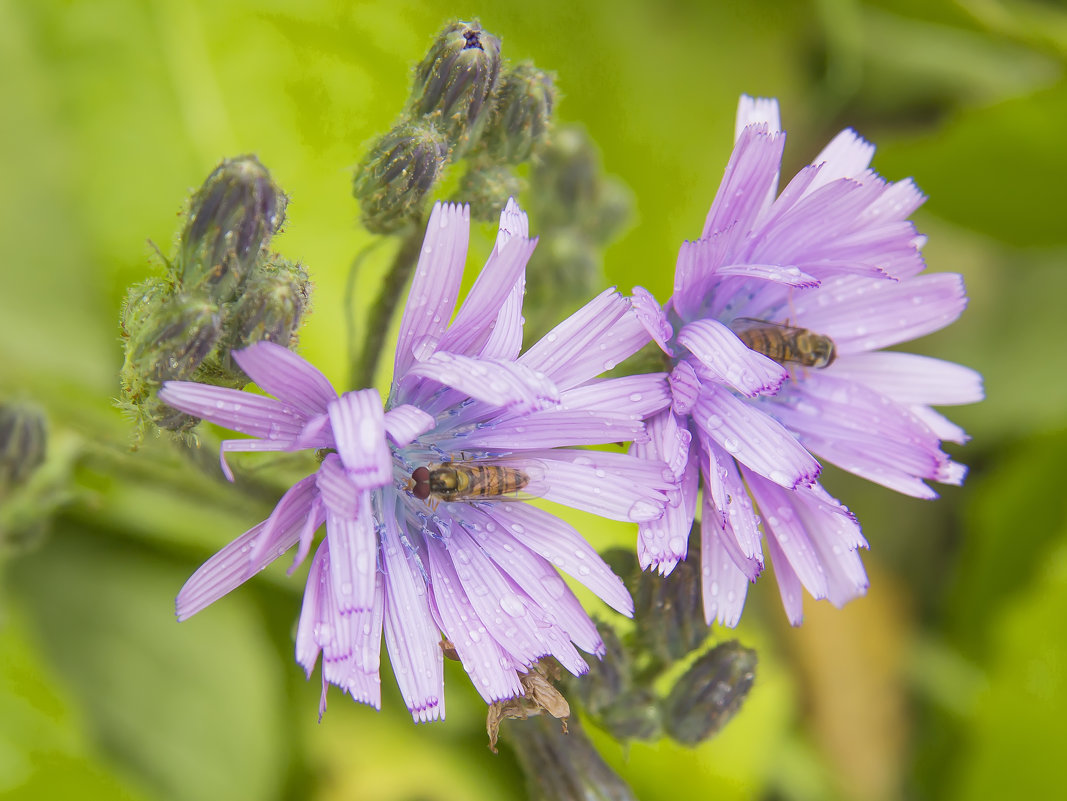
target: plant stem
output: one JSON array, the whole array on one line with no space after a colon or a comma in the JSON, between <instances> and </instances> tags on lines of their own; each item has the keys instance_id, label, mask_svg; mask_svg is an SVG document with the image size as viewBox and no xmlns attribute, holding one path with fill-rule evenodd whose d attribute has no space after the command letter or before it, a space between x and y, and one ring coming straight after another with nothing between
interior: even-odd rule
<instances>
[{"instance_id":1,"label":"plant stem","mask_svg":"<svg viewBox=\"0 0 1067 801\"><path fill-rule=\"evenodd\" d=\"M358 359L353 360L350 373L350 386L356 388L373 386L375 374L385 338L402 292L406 286L417 262L423 237L423 224L420 216L413 223L409 233L403 239L379 293L377 301L371 310L362 350Z\"/></svg>"}]
</instances>

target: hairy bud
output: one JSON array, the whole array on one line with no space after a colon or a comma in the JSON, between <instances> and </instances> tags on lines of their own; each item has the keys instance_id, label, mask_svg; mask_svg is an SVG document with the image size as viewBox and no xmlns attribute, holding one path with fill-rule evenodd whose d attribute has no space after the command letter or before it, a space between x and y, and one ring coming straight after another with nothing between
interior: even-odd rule
<instances>
[{"instance_id":1,"label":"hairy bud","mask_svg":"<svg viewBox=\"0 0 1067 801\"><path fill-rule=\"evenodd\" d=\"M237 374L235 384L241 386L250 381L232 359L230 352L264 340L288 347L294 344L298 330L308 306L310 294L310 283L306 269L302 265L293 263L274 253L272 259L259 265L247 282L241 295L228 315L223 358L224 368Z\"/></svg>"},{"instance_id":2,"label":"hairy bud","mask_svg":"<svg viewBox=\"0 0 1067 801\"><path fill-rule=\"evenodd\" d=\"M551 126L556 98L556 90L552 74L539 69L528 61L514 67L502 76L496 94L494 108L482 138L489 155L504 162L517 164L527 160L546 139Z\"/></svg>"},{"instance_id":3,"label":"hairy bud","mask_svg":"<svg viewBox=\"0 0 1067 801\"><path fill-rule=\"evenodd\" d=\"M411 117L422 117L437 121L452 145L453 156L460 157L478 141L490 113L490 99L498 80L501 67L500 40L482 29L476 20L470 23L459 21L451 23L438 35L424 59L417 67L409 105Z\"/></svg>"},{"instance_id":4,"label":"hairy bud","mask_svg":"<svg viewBox=\"0 0 1067 801\"><path fill-rule=\"evenodd\" d=\"M456 195L457 202L470 203L472 220L490 222L498 219L509 198L517 196L522 187L521 181L509 167L486 164L479 160L477 164L472 164L463 178Z\"/></svg>"},{"instance_id":5,"label":"hairy bud","mask_svg":"<svg viewBox=\"0 0 1067 801\"><path fill-rule=\"evenodd\" d=\"M221 318L218 307L208 299L178 295L159 307L141 329L128 340L126 358L121 374L121 380L124 404L158 426L177 431L186 430L197 422L196 418L177 412L159 402L155 395L164 380L190 379L202 362L212 353L221 335Z\"/></svg>"},{"instance_id":6,"label":"hairy bud","mask_svg":"<svg viewBox=\"0 0 1067 801\"><path fill-rule=\"evenodd\" d=\"M171 287L163 279L153 278L132 286L128 290L122 308L120 320L120 332L123 340L135 339L172 294Z\"/></svg>"},{"instance_id":7,"label":"hairy bud","mask_svg":"<svg viewBox=\"0 0 1067 801\"><path fill-rule=\"evenodd\" d=\"M719 645L701 656L679 680L664 703L664 724L668 734L677 741L687 745L695 746L720 731L739 709L754 682L757 656L755 651L744 647L736 641L730 641Z\"/></svg>"},{"instance_id":8,"label":"hairy bud","mask_svg":"<svg viewBox=\"0 0 1067 801\"><path fill-rule=\"evenodd\" d=\"M577 126L565 126L555 131L550 145L540 155L531 174L531 180L539 206L543 207L542 216L547 216L546 225L560 227L584 220L586 213L597 205L599 200L600 174L599 156L595 146L585 131Z\"/></svg>"},{"instance_id":9,"label":"hairy bud","mask_svg":"<svg viewBox=\"0 0 1067 801\"><path fill-rule=\"evenodd\" d=\"M646 651L667 665L681 659L699 647L706 639L708 631L703 612L699 558L692 557L679 563L669 576L662 577L650 572L641 573L634 595L636 630L638 640Z\"/></svg>"},{"instance_id":10,"label":"hairy bud","mask_svg":"<svg viewBox=\"0 0 1067 801\"><path fill-rule=\"evenodd\" d=\"M599 661L591 663L589 672L584 676L569 683L589 714L593 716L599 725L621 741L633 739L651 740L661 735L658 700L653 691L642 680L635 681L636 666L630 651L620 640L614 629L606 625L597 625L605 646L605 653Z\"/></svg>"},{"instance_id":11,"label":"hairy bud","mask_svg":"<svg viewBox=\"0 0 1067 801\"><path fill-rule=\"evenodd\" d=\"M284 224L287 197L273 182L268 171L255 156L248 155L222 161L192 198L186 224L180 238L178 260L181 285L186 291L204 293L221 303L231 300L269 240Z\"/></svg>"},{"instance_id":12,"label":"hairy bud","mask_svg":"<svg viewBox=\"0 0 1067 801\"><path fill-rule=\"evenodd\" d=\"M47 431L44 413L38 406L19 403L2 403L0 407L0 498L8 490L24 483L29 477L44 462L46 447Z\"/></svg>"},{"instance_id":13,"label":"hairy bud","mask_svg":"<svg viewBox=\"0 0 1067 801\"><path fill-rule=\"evenodd\" d=\"M448 141L439 128L430 120L401 123L376 141L358 171L354 181L353 194L361 205L363 225L373 233L383 234L395 232L416 219L422 211L423 202L441 175L448 160Z\"/></svg>"}]
</instances>

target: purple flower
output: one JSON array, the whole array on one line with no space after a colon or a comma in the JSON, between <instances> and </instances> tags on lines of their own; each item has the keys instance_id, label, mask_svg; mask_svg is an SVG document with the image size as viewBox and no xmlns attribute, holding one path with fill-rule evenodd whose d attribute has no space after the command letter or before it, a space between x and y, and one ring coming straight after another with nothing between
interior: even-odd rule
<instances>
[{"instance_id":1,"label":"purple flower","mask_svg":"<svg viewBox=\"0 0 1067 801\"><path fill-rule=\"evenodd\" d=\"M741 97L735 147L699 240L681 245L672 298L662 311L646 291L635 289L634 306L651 334L672 359L672 408L648 421L649 441L633 445L632 453L668 462L681 483L681 499L662 518L641 524L638 547L641 564L668 573L684 556L696 509L698 480L702 483L701 544L704 608L707 621L737 625L749 583L757 580L770 556L787 616L795 626L802 620L801 588L838 606L864 593L868 582L857 550L867 545L853 516L819 486L820 459L897 491L921 498L937 497L925 480L959 485L966 470L940 449L942 440L964 443L965 433L930 407L980 401L981 377L969 368L923 356L881 350L943 328L957 318L967 303L962 278L953 274L925 274L920 248L924 241L907 218L925 199L909 179L891 184L868 169L874 148L849 129L842 132L778 194L779 172L785 136L779 125L777 101Z\"/></svg>"},{"instance_id":2,"label":"purple flower","mask_svg":"<svg viewBox=\"0 0 1067 801\"><path fill-rule=\"evenodd\" d=\"M296 658L310 675L322 651L323 709L327 682L338 685L360 702L380 706L379 656L382 633L401 692L416 721L444 717L442 634L450 642L483 698L491 702L523 694L518 677L542 657L552 656L575 675L588 669L577 649L598 655L605 651L597 630L557 570L567 573L618 611L631 616L633 605L624 586L576 529L544 510L508 497L517 490L613 519L642 522L660 517L673 477L663 464L580 447L645 438L643 418L670 405L670 394L663 374L599 380L594 377L639 349L649 338L626 298L609 289L520 356L524 271L537 240L528 237L526 216L512 200L503 213L497 242L482 273L453 317L469 239L469 208L437 204L432 213L399 334L393 381L386 409L374 388L338 394L319 370L284 348L264 341L234 354L239 365L269 397L186 382L169 382L159 395L168 405L254 437L223 442L223 470L226 452L313 449L326 453L317 471L299 481L282 497L272 514L204 563L176 598L178 619L186 619L239 585L295 545L294 569L311 551L316 530L325 522L327 530L312 559L297 635Z\"/></svg>"}]
</instances>

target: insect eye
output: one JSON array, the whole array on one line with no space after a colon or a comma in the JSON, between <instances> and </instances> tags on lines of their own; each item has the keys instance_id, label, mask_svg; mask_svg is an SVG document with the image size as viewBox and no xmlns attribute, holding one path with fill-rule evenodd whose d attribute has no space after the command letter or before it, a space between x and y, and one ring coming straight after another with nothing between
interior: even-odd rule
<instances>
[{"instance_id":1,"label":"insect eye","mask_svg":"<svg viewBox=\"0 0 1067 801\"><path fill-rule=\"evenodd\" d=\"M430 475L429 470L426 466L422 466L415 469L412 474L412 479L414 483L412 491L415 498L420 500L424 500L430 496L430 486L429 481Z\"/></svg>"}]
</instances>

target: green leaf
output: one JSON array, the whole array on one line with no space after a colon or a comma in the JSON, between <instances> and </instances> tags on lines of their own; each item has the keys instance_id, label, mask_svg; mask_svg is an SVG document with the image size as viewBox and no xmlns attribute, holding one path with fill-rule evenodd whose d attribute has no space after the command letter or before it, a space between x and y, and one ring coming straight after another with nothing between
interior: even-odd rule
<instances>
[{"instance_id":1,"label":"green leaf","mask_svg":"<svg viewBox=\"0 0 1067 801\"><path fill-rule=\"evenodd\" d=\"M989 687L979 698L967 731L968 744L955 780L949 783L955 798L1050 798L1050 788L1063 786L1063 740L1054 733L1062 730L1067 711L1067 640L1063 636L1063 624L1067 617L1067 533L1061 527L1056 547L1044 557L1041 573L1025 592L989 620L993 654L988 675Z\"/></svg>"},{"instance_id":2,"label":"green leaf","mask_svg":"<svg viewBox=\"0 0 1067 801\"><path fill-rule=\"evenodd\" d=\"M176 567L129 546L101 541L92 532L69 527L56 535L42 551L7 564L8 578L54 670L85 713L86 724L109 757L163 798L265 801L279 796L287 762L281 710L286 703L283 672L294 669L269 642L249 596L238 593L179 627L173 620L173 595L187 576L185 567Z\"/></svg>"},{"instance_id":3,"label":"green leaf","mask_svg":"<svg viewBox=\"0 0 1067 801\"><path fill-rule=\"evenodd\" d=\"M1040 570L1067 517L1067 499L1062 490L1063 455L1067 447L1067 430L1030 439L999 458L994 470L975 476L966 489L969 498L964 527L964 539L947 616L948 628L959 646L972 655L983 653L988 631L988 621L1005 602L1026 587Z\"/></svg>"},{"instance_id":4,"label":"green leaf","mask_svg":"<svg viewBox=\"0 0 1067 801\"><path fill-rule=\"evenodd\" d=\"M994 105L961 111L940 130L905 141L881 139L875 164L880 173L893 177L913 175L924 192L936 200L935 213L956 224L1017 246L1054 246L1067 242L1067 226L1063 225L1061 188L1067 181L1067 159L1063 159L1063 144L1067 136L1067 81L1061 80L1052 87Z\"/></svg>"},{"instance_id":5,"label":"green leaf","mask_svg":"<svg viewBox=\"0 0 1067 801\"><path fill-rule=\"evenodd\" d=\"M0 794L10 801L45 801L74 798L84 801L122 799L126 801L144 801L149 798L131 783L111 772L90 740L70 698L63 692L27 637L24 620L10 609L5 609L4 621L0 629Z\"/></svg>"}]
</instances>

